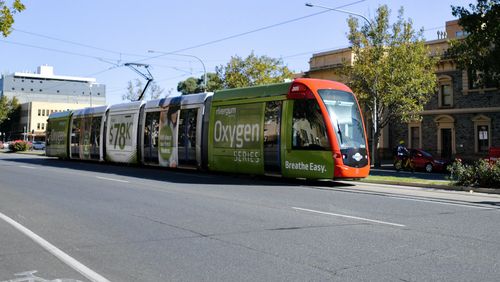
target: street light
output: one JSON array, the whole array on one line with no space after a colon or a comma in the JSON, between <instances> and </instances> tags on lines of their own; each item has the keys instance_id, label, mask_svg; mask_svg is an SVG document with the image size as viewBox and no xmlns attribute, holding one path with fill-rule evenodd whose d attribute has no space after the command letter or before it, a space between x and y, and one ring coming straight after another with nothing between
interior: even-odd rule
<instances>
[{"instance_id":1,"label":"street light","mask_svg":"<svg viewBox=\"0 0 500 282\"><path fill-rule=\"evenodd\" d=\"M375 163L375 159L377 148L377 144L373 143L375 142L375 135L377 131L377 99L376 95L377 87L376 89L377 83L377 78L375 75L375 94L373 100L373 118L372 116L373 121L372 128L373 126L372 135L372 158L374 163ZM322 8L328 10L335 11L352 15L356 16L361 18L367 22L371 30L374 31L374 28L372 24L368 18L361 14L341 9L328 7L326 6L318 5L310 3L305 3L305 6L310 7L315 7Z\"/></svg>"},{"instance_id":2,"label":"street light","mask_svg":"<svg viewBox=\"0 0 500 282\"><path fill-rule=\"evenodd\" d=\"M204 72L204 81L203 85L205 92L207 88L207 74L205 65L202 60L198 57L193 55L183 54L169 52L165 52L153 50L148 50L148 53L154 53L166 55L174 55L187 57L191 57L196 59L202 64Z\"/></svg>"}]
</instances>

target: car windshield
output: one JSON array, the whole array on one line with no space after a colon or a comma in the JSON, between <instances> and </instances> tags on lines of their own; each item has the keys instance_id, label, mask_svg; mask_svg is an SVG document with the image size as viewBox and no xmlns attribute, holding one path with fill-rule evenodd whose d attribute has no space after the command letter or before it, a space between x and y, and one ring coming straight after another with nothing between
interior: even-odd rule
<instances>
[{"instance_id":1,"label":"car windshield","mask_svg":"<svg viewBox=\"0 0 500 282\"><path fill-rule=\"evenodd\" d=\"M359 109L353 94L348 92L328 89L320 89L318 92L326 106L338 141L340 145L341 149L350 148L366 148L364 129Z\"/></svg>"},{"instance_id":2,"label":"car windshield","mask_svg":"<svg viewBox=\"0 0 500 282\"><path fill-rule=\"evenodd\" d=\"M423 156L427 157L432 158L432 155L429 153L425 151L420 150L419 152L422 153Z\"/></svg>"}]
</instances>

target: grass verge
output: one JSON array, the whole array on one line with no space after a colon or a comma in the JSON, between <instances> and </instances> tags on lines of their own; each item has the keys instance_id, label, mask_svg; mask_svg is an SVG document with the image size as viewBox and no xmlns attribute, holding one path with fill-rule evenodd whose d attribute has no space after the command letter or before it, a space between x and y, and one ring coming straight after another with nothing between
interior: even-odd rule
<instances>
[{"instance_id":1,"label":"grass verge","mask_svg":"<svg viewBox=\"0 0 500 282\"><path fill-rule=\"evenodd\" d=\"M398 184L405 184L410 185L414 184L419 185L446 186L451 187L451 181L447 180L434 180L420 179L416 177L409 177L381 176L371 175L366 178L361 180L361 182L365 182L370 183L370 182L377 183L382 183L391 184L389 183Z\"/></svg>"}]
</instances>

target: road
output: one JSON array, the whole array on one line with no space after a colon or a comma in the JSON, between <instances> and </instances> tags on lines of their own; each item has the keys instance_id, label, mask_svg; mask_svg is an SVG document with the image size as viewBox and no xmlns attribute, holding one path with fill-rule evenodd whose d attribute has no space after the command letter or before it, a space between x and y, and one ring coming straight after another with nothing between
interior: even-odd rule
<instances>
[{"instance_id":1,"label":"road","mask_svg":"<svg viewBox=\"0 0 500 282\"><path fill-rule=\"evenodd\" d=\"M0 282L16 279L15 274L37 270L36 276L49 280L65 278L71 281L385 281L500 281L500 197L495 195L345 182L311 182L147 168L64 161L42 157L0 153Z\"/></svg>"}]
</instances>

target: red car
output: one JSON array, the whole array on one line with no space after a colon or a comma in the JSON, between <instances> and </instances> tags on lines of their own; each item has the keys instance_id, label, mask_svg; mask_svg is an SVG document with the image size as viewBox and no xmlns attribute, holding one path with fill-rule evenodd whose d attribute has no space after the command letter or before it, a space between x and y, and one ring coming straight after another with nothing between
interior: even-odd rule
<instances>
[{"instance_id":1,"label":"red car","mask_svg":"<svg viewBox=\"0 0 500 282\"><path fill-rule=\"evenodd\" d=\"M445 171L448 162L442 160L436 159L429 153L423 150L419 149L410 149L410 155L415 169L419 169L424 170L427 172L440 171Z\"/></svg>"}]
</instances>

